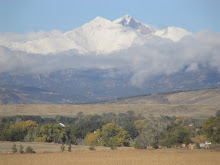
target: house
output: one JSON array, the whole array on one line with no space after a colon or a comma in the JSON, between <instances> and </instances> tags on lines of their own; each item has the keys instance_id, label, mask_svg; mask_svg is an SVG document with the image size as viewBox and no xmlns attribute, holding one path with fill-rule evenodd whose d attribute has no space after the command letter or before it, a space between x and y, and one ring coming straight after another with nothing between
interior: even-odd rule
<instances>
[{"instance_id":1,"label":"house","mask_svg":"<svg viewBox=\"0 0 220 165\"><path fill-rule=\"evenodd\" d=\"M205 148L205 143L199 143L199 147L201 148Z\"/></svg>"},{"instance_id":2,"label":"house","mask_svg":"<svg viewBox=\"0 0 220 165\"><path fill-rule=\"evenodd\" d=\"M206 143L199 143L199 147L202 148L209 149L211 144L211 142L207 141L204 142Z\"/></svg>"}]
</instances>

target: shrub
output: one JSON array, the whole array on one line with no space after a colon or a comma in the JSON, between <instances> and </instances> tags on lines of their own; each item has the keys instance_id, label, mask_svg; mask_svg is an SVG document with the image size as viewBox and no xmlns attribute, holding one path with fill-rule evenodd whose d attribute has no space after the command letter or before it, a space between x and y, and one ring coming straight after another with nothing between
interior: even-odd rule
<instances>
[{"instance_id":1,"label":"shrub","mask_svg":"<svg viewBox=\"0 0 220 165\"><path fill-rule=\"evenodd\" d=\"M90 150L95 150L95 147L94 146L90 146L89 149Z\"/></svg>"},{"instance_id":2,"label":"shrub","mask_svg":"<svg viewBox=\"0 0 220 165\"><path fill-rule=\"evenodd\" d=\"M66 145L62 144L60 150L61 148L62 153L65 149L65 146Z\"/></svg>"},{"instance_id":3,"label":"shrub","mask_svg":"<svg viewBox=\"0 0 220 165\"><path fill-rule=\"evenodd\" d=\"M22 154L24 153L24 147L25 146L21 145L20 146L19 152Z\"/></svg>"},{"instance_id":4,"label":"shrub","mask_svg":"<svg viewBox=\"0 0 220 165\"><path fill-rule=\"evenodd\" d=\"M29 146L26 148L26 152L29 153L36 153L31 146Z\"/></svg>"},{"instance_id":5,"label":"shrub","mask_svg":"<svg viewBox=\"0 0 220 165\"><path fill-rule=\"evenodd\" d=\"M69 152L71 152L71 144L69 144L68 149Z\"/></svg>"},{"instance_id":6,"label":"shrub","mask_svg":"<svg viewBox=\"0 0 220 165\"><path fill-rule=\"evenodd\" d=\"M16 144L13 144L12 151L14 153L18 152L17 151L17 149Z\"/></svg>"},{"instance_id":7,"label":"shrub","mask_svg":"<svg viewBox=\"0 0 220 165\"><path fill-rule=\"evenodd\" d=\"M159 147L157 143L152 143L152 147L155 149L158 149Z\"/></svg>"},{"instance_id":8,"label":"shrub","mask_svg":"<svg viewBox=\"0 0 220 165\"><path fill-rule=\"evenodd\" d=\"M113 145L109 147L111 148L109 149L115 150L118 148L114 145Z\"/></svg>"}]
</instances>

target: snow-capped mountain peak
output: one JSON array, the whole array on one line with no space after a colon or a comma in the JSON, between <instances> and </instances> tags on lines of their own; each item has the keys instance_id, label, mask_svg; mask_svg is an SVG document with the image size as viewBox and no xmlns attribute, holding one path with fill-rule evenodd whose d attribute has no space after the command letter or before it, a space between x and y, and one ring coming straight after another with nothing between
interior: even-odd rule
<instances>
[{"instance_id":1,"label":"snow-capped mountain peak","mask_svg":"<svg viewBox=\"0 0 220 165\"><path fill-rule=\"evenodd\" d=\"M110 21L100 16L97 16L96 18L91 21L104 20Z\"/></svg>"},{"instance_id":2,"label":"snow-capped mountain peak","mask_svg":"<svg viewBox=\"0 0 220 165\"><path fill-rule=\"evenodd\" d=\"M9 43L7 47L13 50L17 50L35 54L54 54L66 51L73 50L79 54L86 54L90 53L103 54L107 54L127 49L133 46L139 46L145 44L150 37L155 36L162 38L167 38L173 41L179 41L183 37L191 34L191 33L183 29L175 27L170 27L161 30L157 30L148 25L142 23L136 20L129 15L125 15L125 16L116 20L112 22L111 21L101 17L96 17L96 18L80 27L68 32L64 33L45 35L41 37L34 40L29 40L21 42L17 41Z\"/></svg>"},{"instance_id":3,"label":"snow-capped mountain peak","mask_svg":"<svg viewBox=\"0 0 220 165\"><path fill-rule=\"evenodd\" d=\"M66 33L65 35L69 38L75 40L77 44L81 46L89 52L95 52L99 54L106 54L111 53L115 51L126 49L133 45L138 44L143 44L143 39L145 38L141 38L138 33L131 29L128 29L118 24L112 22L104 18L100 17L96 17L95 19L72 31Z\"/></svg>"},{"instance_id":4,"label":"snow-capped mountain peak","mask_svg":"<svg viewBox=\"0 0 220 165\"><path fill-rule=\"evenodd\" d=\"M162 38L166 38L176 42L183 38L185 36L186 36L193 34L181 28L175 27L169 27L164 29L158 30L157 29L150 26L146 24L144 24L136 20L130 16L128 15L126 15L114 21L114 23L121 24L122 26L131 28L148 37L153 36L161 37Z\"/></svg>"},{"instance_id":5,"label":"snow-capped mountain peak","mask_svg":"<svg viewBox=\"0 0 220 165\"><path fill-rule=\"evenodd\" d=\"M24 42L16 42L12 43L11 48L15 50L25 51L25 52L37 54L53 54L65 51L73 50L77 50L79 54L95 53L100 54L108 54L117 51L123 50L135 45L143 45L145 38L140 34L134 30L129 28L124 27L119 24L114 23L104 18L100 17L96 17L95 19L74 30L64 33L59 36L51 36L44 38L36 40Z\"/></svg>"},{"instance_id":6,"label":"snow-capped mountain peak","mask_svg":"<svg viewBox=\"0 0 220 165\"><path fill-rule=\"evenodd\" d=\"M120 24L125 27L129 27L136 30L142 34L145 35L151 35L155 30L151 27L148 25L142 23L136 20L130 16L128 15L126 15L114 21L114 23Z\"/></svg>"},{"instance_id":7,"label":"snow-capped mountain peak","mask_svg":"<svg viewBox=\"0 0 220 165\"><path fill-rule=\"evenodd\" d=\"M137 22L135 23L139 22L135 20L131 17L132 16L127 15L123 16L123 17L118 19L113 22L121 24L124 26L130 26L128 25L132 22Z\"/></svg>"},{"instance_id":8,"label":"snow-capped mountain peak","mask_svg":"<svg viewBox=\"0 0 220 165\"><path fill-rule=\"evenodd\" d=\"M91 24L103 24L110 23L112 22L102 17L99 16L97 17L88 23Z\"/></svg>"}]
</instances>

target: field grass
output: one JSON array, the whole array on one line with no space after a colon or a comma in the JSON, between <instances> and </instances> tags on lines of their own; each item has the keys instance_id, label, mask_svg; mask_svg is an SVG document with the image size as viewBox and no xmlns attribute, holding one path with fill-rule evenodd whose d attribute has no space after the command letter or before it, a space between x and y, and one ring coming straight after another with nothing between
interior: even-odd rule
<instances>
[{"instance_id":1,"label":"field grass","mask_svg":"<svg viewBox=\"0 0 220 165\"><path fill-rule=\"evenodd\" d=\"M36 104L31 105L0 105L0 116L4 116L27 115L31 115L50 116L52 117L57 115L68 116L75 116L78 112L82 112L87 115L90 114L99 114L112 112L117 113L124 113L129 110L133 110L136 113L140 113L145 116L150 114L158 116L158 115L171 116L183 116L197 118L207 118L210 116L214 116L216 112L220 108L220 104L210 105L179 105L171 104L173 105L163 104L94 104L72 105L68 105L46 104L41 104L43 105Z\"/></svg>"},{"instance_id":2,"label":"field grass","mask_svg":"<svg viewBox=\"0 0 220 165\"><path fill-rule=\"evenodd\" d=\"M61 144L55 143L33 142L14 142L0 141L0 153L8 153L12 152L12 148L13 144L16 144L18 150L19 150L19 146L22 145L23 145L25 149L27 146L31 146L36 152L49 152L60 151ZM72 145L72 150L88 150L88 146L76 145ZM98 147L98 149L105 148L103 147ZM65 145L66 149L68 148L68 145Z\"/></svg>"},{"instance_id":3,"label":"field grass","mask_svg":"<svg viewBox=\"0 0 220 165\"><path fill-rule=\"evenodd\" d=\"M3 165L220 165L220 153L208 150L192 150L170 149L146 150L139 150L132 148L119 148L116 150L111 150L105 149L92 151L86 150L75 150L71 152L66 151L62 152L41 153L31 154L14 154L0 153L0 164Z\"/></svg>"}]
</instances>

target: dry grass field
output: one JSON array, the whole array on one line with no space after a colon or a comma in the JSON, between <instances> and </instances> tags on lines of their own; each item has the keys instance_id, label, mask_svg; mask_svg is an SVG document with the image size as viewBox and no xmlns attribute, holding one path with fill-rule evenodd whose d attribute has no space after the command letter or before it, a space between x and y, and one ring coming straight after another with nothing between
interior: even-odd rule
<instances>
[{"instance_id":1,"label":"dry grass field","mask_svg":"<svg viewBox=\"0 0 220 165\"><path fill-rule=\"evenodd\" d=\"M20 147L18 146L23 145L25 149L27 146L31 146L36 152L53 152L60 151L61 144L55 143L33 142L14 142L0 141L0 153L8 153L12 152L12 148L13 144L16 144L18 150L19 148ZM77 145L72 145L72 150L88 150L88 148L87 146ZM98 149L105 148L103 147L98 147ZM68 148L67 144L66 146L65 145L66 149Z\"/></svg>"},{"instance_id":2,"label":"dry grass field","mask_svg":"<svg viewBox=\"0 0 220 165\"><path fill-rule=\"evenodd\" d=\"M94 104L72 105L68 105L46 104L38 105L40 104L36 104L32 105L0 105L0 116L4 116L25 115L31 115L50 116L52 117L57 115L68 116L75 116L78 112L82 111L85 115L92 114L99 114L112 112L117 113L123 113L129 110L133 110L136 113L140 113L145 116L150 114L154 115L175 116L183 116L197 118L207 118L210 116L214 116L216 112L220 108L220 104L206 105L199 105L191 104L193 105L164 104Z\"/></svg>"},{"instance_id":3,"label":"dry grass field","mask_svg":"<svg viewBox=\"0 0 220 165\"><path fill-rule=\"evenodd\" d=\"M131 148L118 148L117 150L113 150L105 149L92 151L86 150L77 150L79 151L74 150L71 152L66 151L62 152L59 151L55 152L47 152L45 153L41 152L34 154L14 154L0 153L0 164L3 165L220 165L220 153L208 150L192 150L170 149L146 150L139 150Z\"/></svg>"}]
</instances>

